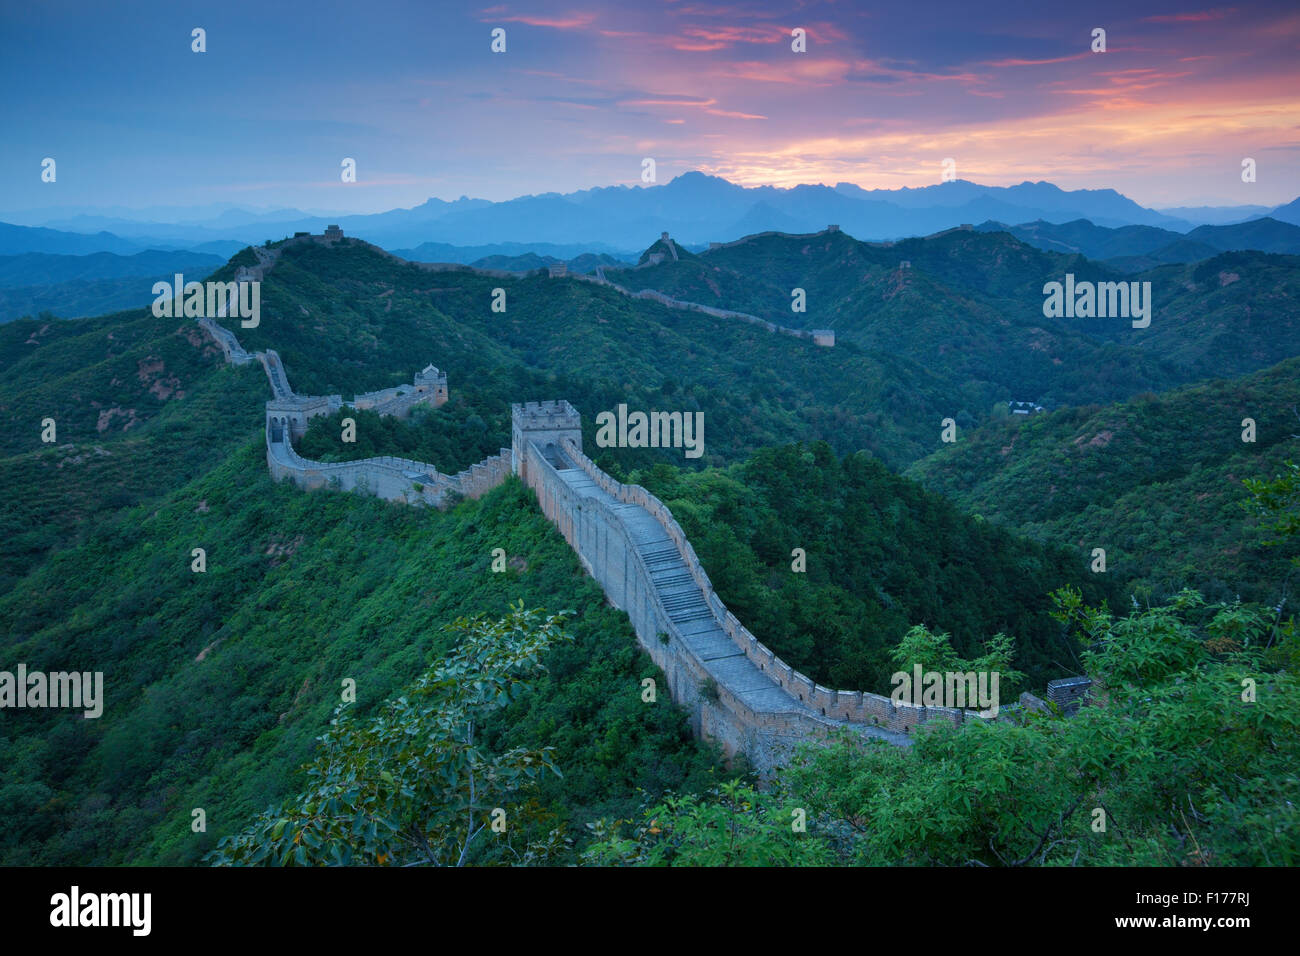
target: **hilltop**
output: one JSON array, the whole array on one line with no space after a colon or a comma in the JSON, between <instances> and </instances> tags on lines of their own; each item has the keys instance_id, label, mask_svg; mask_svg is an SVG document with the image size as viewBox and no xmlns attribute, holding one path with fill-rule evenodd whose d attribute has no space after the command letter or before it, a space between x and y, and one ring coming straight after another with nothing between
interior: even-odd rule
<instances>
[{"instance_id":1,"label":"hilltop","mask_svg":"<svg viewBox=\"0 0 1300 956\"><path fill-rule=\"evenodd\" d=\"M1275 601L1283 595L1288 574L1285 550L1262 547L1263 532L1242 506L1249 498L1241 480L1276 473L1285 459L1298 457L1296 436L1300 431L1300 358L1292 358L1252 375L1203 383L1106 407L1081 407L993 422L908 468L906 474L956 502L960 507L1037 540L1074 546L1085 554L1095 547L1106 549L1108 571L1163 596L1189 585L1213 599ZM1244 418L1255 421L1255 442L1242 442Z\"/></svg>"}]
</instances>

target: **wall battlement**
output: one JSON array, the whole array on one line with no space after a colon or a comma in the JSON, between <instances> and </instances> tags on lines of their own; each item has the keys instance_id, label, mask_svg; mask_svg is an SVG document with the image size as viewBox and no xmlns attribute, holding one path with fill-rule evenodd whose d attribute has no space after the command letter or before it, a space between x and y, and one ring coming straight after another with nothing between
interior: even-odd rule
<instances>
[{"instance_id":1,"label":"wall battlement","mask_svg":"<svg viewBox=\"0 0 1300 956\"><path fill-rule=\"evenodd\" d=\"M696 617L691 624L698 635L705 619L725 637L732 648L785 695L765 694L760 704L748 703L744 711L765 717L755 724L749 717L734 717L746 731L759 727L774 728L846 727L901 743L914 727L934 720L959 724L969 719L984 720L976 712L953 708L897 705L888 697L868 692L836 690L819 685L782 660L746 629L718 597L688 538L667 507L642 486L621 484L602 471L573 443L563 445L564 457L614 503L634 506L655 522L666 544L670 543L689 581L707 618ZM721 689L729 676L738 687L755 686L755 674L734 668L734 661L727 676L715 679ZM675 591L666 603L681 604L683 576L673 578ZM753 740L751 758L771 753L771 746ZM656 641L650 641L637 630L643 646L655 657ZM550 493L549 505L553 508L566 500L565 495ZM714 645L709 652L715 661L724 655L724 649ZM571 516L560 515L561 529L574 523ZM599 580L599 560L588 560ZM590 502L581 501L579 510L590 510ZM739 701L744 693L732 695Z\"/></svg>"},{"instance_id":2,"label":"wall battlement","mask_svg":"<svg viewBox=\"0 0 1300 956\"><path fill-rule=\"evenodd\" d=\"M340 396L299 396L290 391L277 353L259 353L278 397L266 402L266 435L268 468L276 481L290 479L308 489L327 487L368 492L384 499L443 507L453 495L475 498L500 484L510 472L512 453L509 448L453 476L442 474L430 463L384 456L347 462L318 462L301 457L292 444L303 437L311 417L331 414L345 406ZM430 364L415 376L414 386L402 386L356 396L352 406L405 418L415 404L428 401L438 407L447 400L447 375Z\"/></svg>"}]
</instances>

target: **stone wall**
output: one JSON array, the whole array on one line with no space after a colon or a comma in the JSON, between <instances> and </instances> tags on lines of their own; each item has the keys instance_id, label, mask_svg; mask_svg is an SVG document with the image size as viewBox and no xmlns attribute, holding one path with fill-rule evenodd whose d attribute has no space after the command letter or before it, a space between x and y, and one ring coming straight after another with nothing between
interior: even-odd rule
<instances>
[{"instance_id":1,"label":"stone wall","mask_svg":"<svg viewBox=\"0 0 1300 956\"><path fill-rule=\"evenodd\" d=\"M475 498L498 486L513 470L536 495L541 509L575 551L583 567L600 583L612 604L627 612L641 646L664 674L671 698L686 709L695 734L717 742L728 755L744 754L763 773L785 762L796 745L842 728L904 745L913 726L935 720L959 723L974 713L949 708L898 706L882 695L822 687L780 659L741 624L717 595L683 530L664 504L642 487L617 483L582 453L580 414L566 400L512 405L512 446L454 476L441 475L428 463L390 457L331 463L306 460L293 448L292 439L310 417L339 408L339 396L311 397L294 395L276 352L258 353L276 397L266 404L267 466L275 480L291 480L306 488L335 487L419 505L442 506L453 494ZM649 291L638 296L724 316L741 316L780 331L789 331L751 316L685 303ZM202 321L232 361L243 352L232 332ZM704 628L717 646L708 660L691 644ZM688 599L703 610L690 612L690 631L680 615L684 584ZM672 570L672 589L664 584L663 560L672 560ZM585 495L567 476L580 476L589 480ZM647 539L659 549L661 532L671 547L648 551ZM651 565L660 561L658 582Z\"/></svg>"},{"instance_id":2,"label":"stone wall","mask_svg":"<svg viewBox=\"0 0 1300 956\"><path fill-rule=\"evenodd\" d=\"M244 365L253 361L254 357L245 351L233 333L216 323L213 319L204 317L197 320L198 324L216 343L220 347L227 362L233 365Z\"/></svg>"},{"instance_id":3,"label":"stone wall","mask_svg":"<svg viewBox=\"0 0 1300 956\"><path fill-rule=\"evenodd\" d=\"M510 472L511 450L507 449L453 476L441 474L429 463L387 456L344 462L323 462L306 459L299 455L290 441L276 439L268 426L267 441L267 460L269 471L275 480L291 480L300 487L310 490L327 487L370 494L388 500L441 507L449 503L449 494L476 499L502 483Z\"/></svg>"},{"instance_id":4,"label":"stone wall","mask_svg":"<svg viewBox=\"0 0 1300 956\"><path fill-rule=\"evenodd\" d=\"M816 344L834 346L833 333L828 337L825 330L819 330L817 335L813 331L788 328L751 314L718 308L677 299L655 290L649 289L633 292L613 282L604 276L603 270L598 270L595 276L576 275L575 278L605 286L631 298L655 301L670 308L688 311L694 311L720 318L737 320L762 327L768 331L810 341Z\"/></svg>"},{"instance_id":5,"label":"stone wall","mask_svg":"<svg viewBox=\"0 0 1300 956\"><path fill-rule=\"evenodd\" d=\"M455 489L466 498L478 498L499 485L511 474L512 462L512 449L502 448L498 454L473 465L449 479Z\"/></svg>"},{"instance_id":6,"label":"stone wall","mask_svg":"<svg viewBox=\"0 0 1300 956\"><path fill-rule=\"evenodd\" d=\"M729 753L744 752L762 770L779 762L795 742L844 726L901 744L916 725L936 720L954 723L980 718L974 712L950 708L895 705L889 697L862 691L839 691L818 684L786 663L747 630L717 596L686 535L665 505L641 486L621 484L600 470L581 450L580 441L560 436L561 467L577 468L617 504L636 506L654 519L678 553L721 631L761 673L782 689L787 700L761 709L747 706L724 680L714 678L703 660L690 652L628 530L627 511L613 508L593 497L581 497L561 475L554 455L516 428L516 470L538 497L540 507L579 555L584 567L603 586L611 602L628 613L641 645L664 672L673 698L688 709L695 731L720 742ZM705 692L705 684L714 679L718 699Z\"/></svg>"},{"instance_id":7,"label":"stone wall","mask_svg":"<svg viewBox=\"0 0 1300 956\"><path fill-rule=\"evenodd\" d=\"M742 753L763 775L787 761L798 743L825 736L845 723L820 716L791 696L784 704L760 709L749 706L739 696L739 687L714 675L705 661L692 651L679 625L675 623L622 515L604 503L577 495L536 443L527 443L521 468L543 511L577 553L584 568L601 584L612 604L628 614L639 643L663 673L670 698L685 709L694 734L717 743L729 758ZM655 499L637 485L627 503L647 501L654 507ZM871 728L871 734L904 745L907 738ZM564 454L574 461L581 453L571 442ZM595 468L608 488L618 484ZM675 535L690 548L679 527Z\"/></svg>"}]
</instances>

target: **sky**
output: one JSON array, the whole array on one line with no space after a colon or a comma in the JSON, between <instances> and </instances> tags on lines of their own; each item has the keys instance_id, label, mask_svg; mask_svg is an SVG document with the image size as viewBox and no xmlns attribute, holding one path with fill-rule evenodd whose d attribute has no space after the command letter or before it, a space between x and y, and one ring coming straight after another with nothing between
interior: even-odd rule
<instances>
[{"instance_id":1,"label":"sky","mask_svg":"<svg viewBox=\"0 0 1300 956\"><path fill-rule=\"evenodd\" d=\"M1300 195L1300 5L1292 1L1209 6L1193 2L771 2L674 2L470 3L320 0L311 3L213 2L15 3L0 3L0 212L49 208L191 206L230 203L249 208L371 212L466 195L494 200L642 181L643 159L654 158L657 183L694 169L747 185L853 182L870 189L939 183L949 157L959 178L994 186L1046 179L1064 188L1113 188L1150 207L1285 203ZM343 159L356 161L356 182L341 182ZM1256 182L1242 183L1241 163L1255 159ZM53 157L57 180L41 182L41 163ZM194 28L206 31L206 53L192 51ZM495 28L505 30L505 53L490 49ZM792 50L794 29L806 32L806 53ZM1096 28L1105 29L1106 52L1092 51Z\"/></svg>"}]
</instances>

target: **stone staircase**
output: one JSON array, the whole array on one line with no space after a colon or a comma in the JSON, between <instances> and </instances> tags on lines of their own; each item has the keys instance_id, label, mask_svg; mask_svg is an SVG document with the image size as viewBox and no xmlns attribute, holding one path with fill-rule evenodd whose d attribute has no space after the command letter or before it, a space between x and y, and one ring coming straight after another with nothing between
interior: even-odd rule
<instances>
[{"instance_id":1,"label":"stone staircase","mask_svg":"<svg viewBox=\"0 0 1300 956\"><path fill-rule=\"evenodd\" d=\"M907 733L823 716L793 696L770 675L759 668L725 632L679 549L661 523L642 506L618 500L561 453L555 463L558 476L574 493L613 514L626 531L649 574L651 586L680 640L688 652L702 663L708 675L751 710L761 714L795 714L825 727L850 726L859 733L905 747L912 742Z\"/></svg>"}]
</instances>

